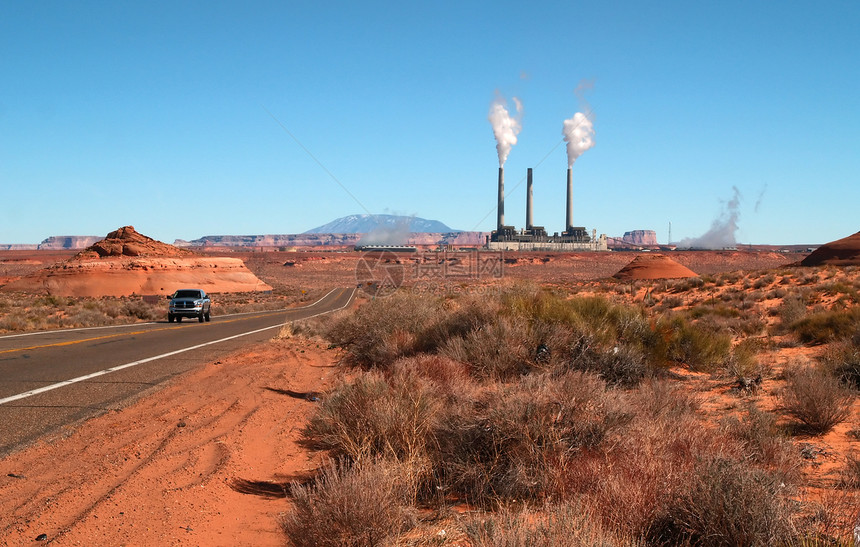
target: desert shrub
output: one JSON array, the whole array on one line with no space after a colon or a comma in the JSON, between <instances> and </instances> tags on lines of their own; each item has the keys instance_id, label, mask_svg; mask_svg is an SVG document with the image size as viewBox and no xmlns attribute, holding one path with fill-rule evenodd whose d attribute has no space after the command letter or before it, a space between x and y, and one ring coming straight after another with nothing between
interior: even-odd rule
<instances>
[{"instance_id":1,"label":"desert shrub","mask_svg":"<svg viewBox=\"0 0 860 547\"><path fill-rule=\"evenodd\" d=\"M286 339L296 337L300 337L311 338L321 336L324 330L324 328L318 317L312 319L291 321L284 324L275 337L279 339Z\"/></svg>"},{"instance_id":2,"label":"desert shrub","mask_svg":"<svg viewBox=\"0 0 860 547\"><path fill-rule=\"evenodd\" d=\"M809 285L817 283L819 279L818 274L814 272L810 273L807 273L803 275L798 279L798 283L804 285Z\"/></svg>"},{"instance_id":3,"label":"desert shrub","mask_svg":"<svg viewBox=\"0 0 860 547\"><path fill-rule=\"evenodd\" d=\"M845 465L841 473L841 478L840 482L843 487L854 489L860 489L860 456L856 455L849 455L846 459Z\"/></svg>"},{"instance_id":4,"label":"desert shrub","mask_svg":"<svg viewBox=\"0 0 860 547\"><path fill-rule=\"evenodd\" d=\"M689 316L694 319L698 319L705 316L711 315L729 318L735 318L742 315L741 311L736 307L722 306L704 306L700 305L692 308L689 312Z\"/></svg>"},{"instance_id":5,"label":"desert shrub","mask_svg":"<svg viewBox=\"0 0 860 547\"><path fill-rule=\"evenodd\" d=\"M282 517L280 524L284 533L291 543L297 547L328 546L332 547L351 546L375 546L411 527L414 520L405 508L408 502L404 485L397 466L385 461L348 468L343 466L327 465L311 486L295 485L291 490L293 501L292 509Z\"/></svg>"},{"instance_id":6,"label":"desert shrub","mask_svg":"<svg viewBox=\"0 0 860 547\"><path fill-rule=\"evenodd\" d=\"M811 314L795 322L790 325L791 330L796 333L803 343L820 344L847 337L852 335L860 329L860 306L846 310L840 311L819 311Z\"/></svg>"},{"instance_id":7,"label":"desert shrub","mask_svg":"<svg viewBox=\"0 0 860 547\"><path fill-rule=\"evenodd\" d=\"M631 396L634 403L640 414L650 419L675 420L692 415L700 405L699 401L685 389L664 379L652 378L642 383L639 387Z\"/></svg>"},{"instance_id":8,"label":"desert shrub","mask_svg":"<svg viewBox=\"0 0 860 547\"><path fill-rule=\"evenodd\" d=\"M515 383L497 386L473 404L464 405L440 424L437 436L441 474L451 491L480 504L501 499L537 499L556 489L562 471L585 449L593 449L601 445L610 433L626 423L630 418L617 399L595 375L572 371L557 377L547 373L530 375Z\"/></svg>"},{"instance_id":9,"label":"desert shrub","mask_svg":"<svg viewBox=\"0 0 860 547\"><path fill-rule=\"evenodd\" d=\"M688 278L674 282L671 290L675 293L680 293L690 291L690 290L700 288L704 286L704 282L701 278L697 277Z\"/></svg>"},{"instance_id":10,"label":"desert shrub","mask_svg":"<svg viewBox=\"0 0 860 547\"><path fill-rule=\"evenodd\" d=\"M735 302L741 302L745 298L746 292L743 290L733 287L731 287L722 293L719 298L724 302L732 303Z\"/></svg>"},{"instance_id":11,"label":"desert shrub","mask_svg":"<svg viewBox=\"0 0 860 547\"><path fill-rule=\"evenodd\" d=\"M27 316L24 312L16 310L0 318L0 330L14 332L27 330L29 322Z\"/></svg>"},{"instance_id":12,"label":"desert shrub","mask_svg":"<svg viewBox=\"0 0 860 547\"><path fill-rule=\"evenodd\" d=\"M472 330L462 336L451 338L444 343L440 351L442 355L469 365L474 375L483 378L508 379L525 373L531 368L537 345L531 338L528 325L525 321L515 318L499 317L493 322L485 325L480 329Z\"/></svg>"},{"instance_id":13,"label":"desert shrub","mask_svg":"<svg viewBox=\"0 0 860 547\"><path fill-rule=\"evenodd\" d=\"M668 320L666 326L671 331L668 353L668 357L672 360L684 363L694 370L712 371L724 367L731 355L731 337L725 333L715 332L692 323L680 316L676 316Z\"/></svg>"},{"instance_id":14,"label":"desert shrub","mask_svg":"<svg viewBox=\"0 0 860 547\"><path fill-rule=\"evenodd\" d=\"M645 356L639 348L632 344L622 344L607 348L602 347L597 344L588 335L582 335L570 346L568 367L575 370L595 373L608 384L624 387L631 387L637 385L653 371Z\"/></svg>"},{"instance_id":15,"label":"desert shrub","mask_svg":"<svg viewBox=\"0 0 860 547\"><path fill-rule=\"evenodd\" d=\"M616 547L626 545L636 545L632 541L619 538L601 526L592 509L573 503L548 504L533 510L525 508L520 510L505 507L493 513L480 513L469 518L464 525L465 532L474 547L519 547L523 546L554 547L565 545L586 545L594 547Z\"/></svg>"},{"instance_id":16,"label":"desert shrub","mask_svg":"<svg viewBox=\"0 0 860 547\"><path fill-rule=\"evenodd\" d=\"M827 432L850 415L852 396L850 391L846 390L835 377L811 367L793 367L786 370L786 385L780 394L781 405L786 413L800 422L805 430L815 434L822 434Z\"/></svg>"},{"instance_id":17,"label":"desert shrub","mask_svg":"<svg viewBox=\"0 0 860 547\"><path fill-rule=\"evenodd\" d=\"M830 344L822 357L822 362L823 368L839 378L843 383L855 389L860 389L860 333L859 333L850 338Z\"/></svg>"},{"instance_id":18,"label":"desert shrub","mask_svg":"<svg viewBox=\"0 0 860 547\"><path fill-rule=\"evenodd\" d=\"M660 302L659 307L661 309L669 309L676 308L681 306L685 303L682 297L676 296L668 296L663 298Z\"/></svg>"},{"instance_id":19,"label":"desert shrub","mask_svg":"<svg viewBox=\"0 0 860 547\"><path fill-rule=\"evenodd\" d=\"M630 424L599 452L591 451L582 454L564 476L564 492L569 496L582 496L597 510L604 525L631 537L642 537L658 517L663 507L689 479L699 454L722 454L726 441L715 430L704 427L689 405L696 403L683 395L664 390L663 395L674 400L652 407L644 398L651 394L646 390L631 399L632 407L639 410Z\"/></svg>"},{"instance_id":20,"label":"desert shrub","mask_svg":"<svg viewBox=\"0 0 860 547\"><path fill-rule=\"evenodd\" d=\"M775 281L775 274L768 274L759 278L754 282L753 287L755 289L761 289L770 285Z\"/></svg>"},{"instance_id":21,"label":"desert shrub","mask_svg":"<svg viewBox=\"0 0 860 547\"><path fill-rule=\"evenodd\" d=\"M555 293L529 285L521 285L513 288L502 295L501 299L502 309L508 314L526 319L530 322L558 322L570 325L576 324L583 313L590 311L599 314L599 310L604 311L611 306L605 298L587 297L579 297L569 300Z\"/></svg>"},{"instance_id":22,"label":"desert shrub","mask_svg":"<svg viewBox=\"0 0 860 547\"><path fill-rule=\"evenodd\" d=\"M126 302L124 306L123 315L147 321L155 320L161 317L164 313L162 308L154 305L148 304L142 300L135 299Z\"/></svg>"},{"instance_id":23,"label":"desert shrub","mask_svg":"<svg viewBox=\"0 0 860 547\"><path fill-rule=\"evenodd\" d=\"M847 283L839 281L833 281L822 285L817 289L828 295L844 294L849 296L851 300L856 301L858 294L857 290L851 285Z\"/></svg>"},{"instance_id":24,"label":"desert shrub","mask_svg":"<svg viewBox=\"0 0 860 547\"><path fill-rule=\"evenodd\" d=\"M750 404L741 417L728 417L722 420L721 425L730 437L740 443L742 460L771 469L775 473L779 473L782 478L783 482L793 482L799 478L800 463L795 450L782 429L777 425L777 417L771 413L760 410L756 405Z\"/></svg>"},{"instance_id":25,"label":"desert shrub","mask_svg":"<svg viewBox=\"0 0 860 547\"><path fill-rule=\"evenodd\" d=\"M701 328L715 332L728 331L738 334L757 335L765 330L766 324L757 313L742 312L737 308L722 306L712 308L705 306L699 306L691 311L692 317L697 318L697 325ZM711 309L714 313L707 313Z\"/></svg>"},{"instance_id":26,"label":"desert shrub","mask_svg":"<svg viewBox=\"0 0 860 547\"><path fill-rule=\"evenodd\" d=\"M460 299L445 301L446 307L442 308L440 318L434 323L426 325L424 330L421 334L418 343L422 352L432 352L443 346L449 339L466 336L470 333L483 329L485 325L495 322L499 314L499 308L496 299L487 298L483 299L464 297Z\"/></svg>"},{"instance_id":27,"label":"desert shrub","mask_svg":"<svg viewBox=\"0 0 860 547\"><path fill-rule=\"evenodd\" d=\"M783 330L788 330L791 325L804 318L808 313L806 302L806 298L802 295L791 295L783 299L778 308L778 313Z\"/></svg>"},{"instance_id":28,"label":"desert shrub","mask_svg":"<svg viewBox=\"0 0 860 547\"><path fill-rule=\"evenodd\" d=\"M67 317L67 324L70 326L100 326L113 324L115 322L102 311L91 306L85 306L81 308L77 308L70 312Z\"/></svg>"},{"instance_id":29,"label":"desert shrub","mask_svg":"<svg viewBox=\"0 0 860 547\"><path fill-rule=\"evenodd\" d=\"M726 364L726 372L729 374L738 378L751 378L759 376L764 373L764 368L760 363L757 356L760 350L761 343L755 339L747 339L734 346L732 350L731 355Z\"/></svg>"},{"instance_id":30,"label":"desert shrub","mask_svg":"<svg viewBox=\"0 0 860 547\"><path fill-rule=\"evenodd\" d=\"M36 299L34 302L34 306L41 306L57 308L63 308L69 305L72 301L72 300L62 296L54 295L46 295Z\"/></svg>"},{"instance_id":31,"label":"desert shrub","mask_svg":"<svg viewBox=\"0 0 860 547\"><path fill-rule=\"evenodd\" d=\"M302 431L302 437L305 443L317 449L329 450L332 457L345 457L353 461L360 461L374 456L406 461L422 459L428 451L428 443L439 416L441 403L429 384L408 367L396 369L388 379L376 370L360 374L351 382L341 383L325 398Z\"/></svg>"},{"instance_id":32,"label":"desert shrub","mask_svg":"<svg viewBox=\"0 0 860 547\"><path fill-rule=\"evenodd\" d=\"M429 324L434 323L439 313L438 301L433 298L397 293L389 297L377 299L363 305L352 314L341 317L331 325L326 334L333 344L343 347L346 351L346 363L367 368L377 366L388 366L398 358L416 353L420 350L420 337Z\"/></svg>"},{"instance_id":33,"label":"desert shrub","mask_svg":"<svg viewBox=\"0 0 860 547\"><path fill-rule=\"evenodd\" d=\"M720 457L704 459L676 497L667 504L662 515L654 522L647 535L650 543L662 545L704 545L708 546L771 545L787 541L794 533L790 519L791 513L789 503L784 494L781 479L772 473L750 466L746 463Z\"/></svg>"},{"instance_id":34,"label":"desert shrub","mask_svg":"<svg viewBox=\"0 0 860 547\"><path fill-rule=\"evenodd\" d=\"M780 287L776 287L768 292L766 295L766 299L781 299L785 297L789 293L785 289Z\"/></svg>"},{"instance_id":35,"label":"desert shrub","mask_svg":"<svg viewBox=\"0 0 860 547\"><path fill-rule=\"evenodd\" d=\"M401 374L409 376L413 374L424 378L432 387L435 392L451 400L470 397L477 386L474 385L470 376L468 366L464 364L441 355L425 354L419 354L415 356L399 359L392 368L401 372Z\"/></svg>"}]
</instances>

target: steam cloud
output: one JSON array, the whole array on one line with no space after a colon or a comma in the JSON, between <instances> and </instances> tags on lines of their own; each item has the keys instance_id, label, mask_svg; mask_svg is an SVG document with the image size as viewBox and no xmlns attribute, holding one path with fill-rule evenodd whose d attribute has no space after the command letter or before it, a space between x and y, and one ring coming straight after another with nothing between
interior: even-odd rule
<instances>
[{"instance_id":1,"label":"steam cloud","mask_svg":"<svg viewBox=\"0 0 860 547\"><path fill-rule=\"evenodd\" d=\"M577 158L583 153L594 146L594 131L592 121L584 114L578 111L572 118L564 120L563 125L563 131L564 139L567 144L568 167L572 167Z\"/></svg>"},{"instance_id":2,"label":"steam cloud","mask_svg":"<svg viewBox=\"0 0 860 547\"><path fill-rule=\"evenodd\" d=\"M741 195L737 187L733 186L733 196L726 204L720 216L714 220L709 231L697 238L685 238L678 243L677 248L718 249L736 246L735 234L738 228L738 222L740 214L739 210Z\"/></svg>"},{"instance_id":3,"label":"steam cloud","mask_svg":"<svg viewBox=\"0 0 860 547\"><path fill-rule=\"evenodd\" d=\"M395 219L381 219L377 225L369 232L363 235L359 240L358 244L365 245L403 245L407 243L411 232L410 229L412 218L404 218L400 217Z\"/></svg>"},{"instance_id":4,"label":"steam cloud","mask_svg":"<svg viewBox=\"0 0 860 547\"><path fill-rule=\"evenodd\" d=\"M499 166L503 167L511 150L512 146L517 143L517 136L521 129L521 119L522 103L518 98L514 97L513 100L517 114L515 118L511 116L506 106L507 101L501 96L497 96L490 107L488 118L492 126L494 136L497 142L496 146L499 160Z\"/></svg>"}]
</instances>

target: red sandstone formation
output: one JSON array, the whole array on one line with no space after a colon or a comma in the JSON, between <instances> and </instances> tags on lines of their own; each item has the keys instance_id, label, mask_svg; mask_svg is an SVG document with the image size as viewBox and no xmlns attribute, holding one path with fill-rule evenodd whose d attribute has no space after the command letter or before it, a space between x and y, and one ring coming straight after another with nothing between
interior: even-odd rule
<instances>
[{"instance_id":1,"label":"red sandstone formation","mask_svg":"<svg viewBox=\"0 0 860 547\"><path fill-rule=\"evenodd\" d=\"M658 246L656 232L652 230L633 230L624 233L622 240L625 243L633 245L646 246Z\"/></svg>"},{"instance_id":2,"label":"red sandstone formation","mask_svg":"<svg viewBox=\"0 0 860 547\"><path fill-rule=\"evenodd\" d=\"M121 256L138 257L176 257L193 256L191 252L153 239L135 231L134 226L126 226L108 234L103 240L95 243L78 254L73 260L80 260L101 257L117 257Z\"/></svg>"},{"instance_id":3,"label":"red sandstone formation","mask_svg":"<svg viewBox=\"0 0 860 547\"><path fill-rule=\"evenodd\" d=\"M625 280L664 279L696 277L698 274L662 254L644 254L638 256L613 276L618 279Z\"/></svg>"},{"instance_id":4,"label":"red sandstone formation","mask_svg":"<svg viewBox=\"0 0 860 547\"><path fill-rule=\"evenodd\" d=\"M860 231L850 236L825 244L810 254L799 263L803 266L834 265L840 266L860 265Z\"/></svg>"},{"instance_id":5,"label":"red sandstone formation","mask_svg":"<svg viewBox=\"0 0 860 547\"><path fill-rule=\"evenodd\" d=\"M96 243L70 259L27 275L2 287L4 291L38 292L61 296L125 296L133 294L170 294L182 287L200 288L208 292L242 292L272 290L270 286L260 280L237 258L199 256L189 251L163 243L136 232L132 226L126 226L108 234L105 239Z\"/></svg>"}]
</instances>

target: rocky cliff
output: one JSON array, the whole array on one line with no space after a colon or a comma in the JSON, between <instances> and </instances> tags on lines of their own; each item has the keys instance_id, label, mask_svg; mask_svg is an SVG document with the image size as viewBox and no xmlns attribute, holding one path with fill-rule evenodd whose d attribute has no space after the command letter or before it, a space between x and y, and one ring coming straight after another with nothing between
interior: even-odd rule
<instances>
[{"instance_id":1,"label":"rocky cliff","mask_svg":"<svg viewBox=\"0 0 860 547\"><path fill-rule=\"evenodd\" d=\"M38 246L38 250L59 250L68 249L73 250L86 248L103 239L101 236L52 236L42 241Z\"/></svg>"},{"instance_id":2,"label":"rocky cliff","mask_svg":"<svg viewBox=\"0 0 860 547\"><path fill-rule=\"evenodd\" d=\"M208 292L234 292L265 291L273 289L254 275L239 258L197 256L194 252L160 242L136 232L132 226L126 226L115 231L70 259L39 270L2 286L0 290L45 293L62 296L123 296L135 294L167 295L182 287L200 288Z\"/></svg>"},{"instance_id":3,"label":"rocky cliff","mask_svg":"<svg viewBox=\"0 0 860 547\"><path fill-rule=\"evenodd\" d=\"M304 246L353 246L361 242L368 235L357 233L330 233L326 234L306 233L304 234L282 234L234 236L228 235L212 235L189 241L181 240L175 240L174 245L180 247L205 247L209 246L238 247L281 247ZM471 246L484 244L487 233L483 232L468 232L424 233L412 232L405 235L405 240L397 243L404 245L454 245Z\"/></svg>"},{"instance_id":4,"label":"rocky cliff","mask_svg":"<svg viewBox=\"0 0 860 547\"><path fill-rule=\"evenodd\" d=\"M622 238L623 242L633 245L652 246L658 245L656 234L656 232L652 230L633 230L625 232Z\"/></svg>"}]
</instances>

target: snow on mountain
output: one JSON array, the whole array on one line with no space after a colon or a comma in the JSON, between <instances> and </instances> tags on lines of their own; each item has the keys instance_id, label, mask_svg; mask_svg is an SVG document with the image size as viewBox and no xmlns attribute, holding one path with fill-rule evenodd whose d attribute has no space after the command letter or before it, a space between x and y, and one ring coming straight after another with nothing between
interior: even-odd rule
<instances>
[{"instance_id":1,"label":"snow on mountain","mask_svg":"<svg viewBox=\"0 0 860 547\"><path fill-rule=\"evenodd\" d=\"M388 230L409 233L448 233L461 231L450 228L442 222L415 217L382 214L378 215L361 214L342 217L323 225L304 232L306 234L335 234L358 233L369 233L380 230Z\"/></svg>"}]
</instances>

